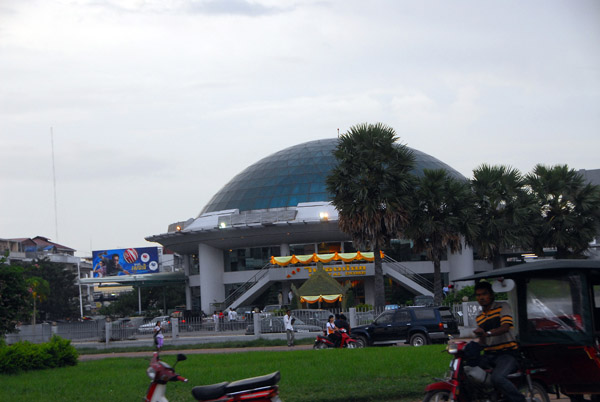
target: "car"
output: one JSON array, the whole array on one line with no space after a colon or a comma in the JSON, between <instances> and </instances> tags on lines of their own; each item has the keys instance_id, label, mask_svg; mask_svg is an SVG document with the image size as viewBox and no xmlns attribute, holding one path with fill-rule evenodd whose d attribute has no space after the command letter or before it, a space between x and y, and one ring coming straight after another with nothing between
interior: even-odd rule
<instances>
[{"instance_id":1,"label":"car","mask_svg":"<svg viewBox=\"0 0 600 402\"><path fill-rule=\"evenodd\" d=\"M157 322L161 321L161 326L163 330L167 330L170 326L170 316L159 316L152 319L148 322L145 324L140 325L138 328L138 332L141 333L151 333L153 332Z\"/></svg>"},{"instance_id":2,"label":"car","mask_svg":"<svg viewBox=\"0 0 600 402\"><path fill-rule=\"evenodd\" d=\"M292 317L298 318L307 324L321 327L321 329L325 329L326 324L330 315L334 315L330 311L318 309L295 309L291 311Z\"/></svg>"},{"instance_id":3,"label":"car","mask_svg":"<svg viewBox=\"0 0 600 402\"><path fill-rule=\"evenodd\" d=\"M262 312L267 313L267 312L271 313L280 311L284 311L285 312L289 307L289 305L284 305L286 304L282 305L267 305L263 308Z\"/></svg>"},{"instance_id":4,"label":"car","mask_svg":"<svg viewBox=\"0 0 600 402\"><path fill-rule=\"evenodd\" d=\"M407 307L394 310L384 310L371 324L356 327L351 330L352 337L365 346L384 345L390 345L402 342L415 346L447 341L450 335L459 335L458 323L449 307L424 307Z\"/></svg>"},{"instance_id":5,"label":"car","mask_svg":"<svg viewBox=\"0 0 600 402\"><path fill-rule=\"evenodd\" d=\"M434 306L434 300L433 296L423 295L418 295L420 296L415 296L414 301L414 306Z\"/></svg>"},{"instance_id":6,"label":"car","mask_svg":"<svg viewBox=\"0 0 600 402\"><path fill-rule=\"evenodd\" d=\"M285 332L285 327L283 321L283 317L277 316L268 316L260 318L261 324L261 333L272 333ZM321 332L323 331L322 327L314 325L310 325L305 323L300 319L296 318L293 325L294 332ZM246 330L246 335L254 335L254 324L249 324Z\"/></svg>"}]
</instances>

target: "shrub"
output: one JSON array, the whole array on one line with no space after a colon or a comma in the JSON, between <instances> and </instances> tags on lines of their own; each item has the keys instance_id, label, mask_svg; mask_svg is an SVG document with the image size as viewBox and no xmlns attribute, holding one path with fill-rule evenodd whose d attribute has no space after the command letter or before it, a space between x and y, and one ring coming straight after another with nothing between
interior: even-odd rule
<instances>
[{"instance_id":1,"label":"shrub","mask_svg":"<svg viewBox=\"0 0 600 402\"><path fill-rule=\"evenodd\" d=\"M370 304L357 304L355 307L357 311L368 311L373 309L373 306Z\"/></svg>"},{"instance_id":2,"label":"shrub","mask_svg":"<svg viewBox=\"0 0 600 402\"><path fill-rule=\"evenodd\" d=\"M0 373L8 374L12 374L24 371L36 370L59 367L77 364L78 353L74 347L70 344L70 340L67 340L54 335L49 342L41 344L33 344L29 342L19 342L10 346L0 345Z\"/></svg>"}]
</instances>

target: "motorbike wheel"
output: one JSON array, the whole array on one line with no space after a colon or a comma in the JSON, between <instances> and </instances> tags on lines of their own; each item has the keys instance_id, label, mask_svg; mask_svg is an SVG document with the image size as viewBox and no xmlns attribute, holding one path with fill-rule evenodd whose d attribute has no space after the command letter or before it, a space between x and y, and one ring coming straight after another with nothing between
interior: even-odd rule
<instances>
[{"instance_id":1,"label":"motorbike wheel","mask_svg":"<svg viewBox=\"0 0 600 402\"><path fill-rule=\"evenodd\" d=\"M326 346L323 342L319 342L314 344L313 349L325 349L327 348L327 344Z\"/></svg>"},{"instance_id":2,"label":"motorbike wheel","mask_svg":"<svg viewBox=\"0 0 600 402\"><path fill-rule=\"evenodd\" d=\"M540 384L536 382L533 382L533 393L530 395L527 385L520 387L520 391L526 398L527 402L549 402L550 400L548 395L544 387Z\"/></svg>"},{"instance_id":3,"label":"motorbike wheel","mask_svg":"<svg viewBox=\"0 0 600 402\"><path fill-rule=\"evenodd\" d=\"M450 399L450 391L437 390L435 391L431 391L426 394L423 400L423 402L434 402L449 401Z\"/></svg>"}]
</instances>

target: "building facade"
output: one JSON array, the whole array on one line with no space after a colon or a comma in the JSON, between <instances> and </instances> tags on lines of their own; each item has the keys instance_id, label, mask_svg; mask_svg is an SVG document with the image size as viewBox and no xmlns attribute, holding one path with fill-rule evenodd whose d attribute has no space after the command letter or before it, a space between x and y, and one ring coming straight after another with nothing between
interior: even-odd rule
<instances>
[{"instance_id":1,"label":"building facade","mask_svg":"<svg viewBox=\"0 0 600 402\"><path fill-rule=\"evenodd\" d=\"M283 302L287 303L291 283L299 287L310 275L314 265L297 265L283 267L270 263L271 257L297 255L344 253L369 250L356 250L349 236L338 229L338 211L333 207L326 189L325 180L336 162L332 153L337 145L337 137L298 144L270 155L245 169L221 188L195 218L171 224L166 233L150 236L146 240L156 242L181 255L186 276L187 307L210 312L217 306L221 308L247 304L271 286L277 286L283 297ZM324 267L340 282L350 281L361 302L372 304L374 300L373 288L373 264L363 261L348 263L335 261ZM416 260L396 262L389 259L384 260L384 274L415 294L431 294L431 289L418 279L419 274L433 273L433 264L418 257ZM473 251L465 246L461 253L451 254L442 263L442 271L448 275L450 280L490 268L487 263L473 260ZM462 175L446 164L422 152L413 149L415 160L414 174L421 175L424 169L444 169L453 177L466 180Z\"/></svg>"}]
</instances>

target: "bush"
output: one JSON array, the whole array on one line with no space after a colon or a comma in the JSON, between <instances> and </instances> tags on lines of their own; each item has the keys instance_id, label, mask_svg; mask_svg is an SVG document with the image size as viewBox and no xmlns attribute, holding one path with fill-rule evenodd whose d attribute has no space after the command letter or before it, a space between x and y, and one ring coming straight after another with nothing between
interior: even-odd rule
<instances>
[{"instance_id":1,"label":"bush","mask_svg":"<svg viewBox=\"0 0 600 402\"><path fill-rule=\"evenodd\" d=\"M368 311L373 309L373 306L370 304L357 304L355 307L357 311Z\"/></svg>"},{"instance_id":2,"label":"bush","mask_svg":"<svg viewBox=\"0 0 600 402\"><path fill-rule=\"evenodd\" d=\"M33 344L29 342L19 342L10 346L0 345L0 373L7 374L12 374L24 371L36 370L67 366L72 366L77 364L78 353L74 347L70 344L70 340L67 340L54 335L49 342L41 344Z\"/></svg>"}]
</instances>

